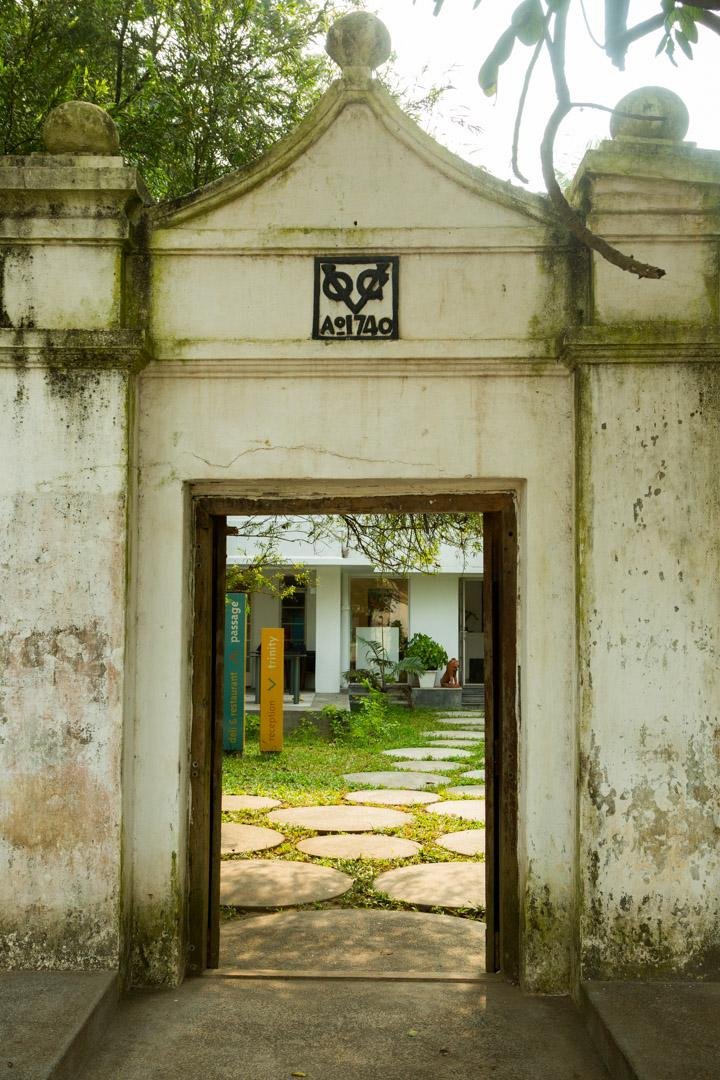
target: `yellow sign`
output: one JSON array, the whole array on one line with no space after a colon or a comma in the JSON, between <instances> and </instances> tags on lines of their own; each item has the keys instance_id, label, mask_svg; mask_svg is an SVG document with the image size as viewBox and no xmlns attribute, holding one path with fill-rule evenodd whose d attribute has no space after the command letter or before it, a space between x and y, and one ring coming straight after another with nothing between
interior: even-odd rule
<instances>
[{"instance_id":1,"label":"yellow sign","mask_svg":"<svg viewBox=\"0 0 720 1080\"><path fill-rule=\"evenodd\" d=\"M280 628L262 628L261 633L260 686L260 751L280 751L283 747L284 647L284 631Z\"/></svg>"}]
</instances>

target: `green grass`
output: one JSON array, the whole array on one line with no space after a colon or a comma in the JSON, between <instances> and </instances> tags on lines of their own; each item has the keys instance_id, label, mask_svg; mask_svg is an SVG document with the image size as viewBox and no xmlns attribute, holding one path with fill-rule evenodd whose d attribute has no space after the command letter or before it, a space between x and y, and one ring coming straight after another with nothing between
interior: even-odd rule
<instances>
[{"instance_id":1,"label":"green grass","mask_svg":"<svg viewBox=\"0 0 720 1080\"><path fill-rule=\"evenodd\" d=\"M335 738L325 739L309 719L286 738L283 752L260 754L256 732L251 729L244 754L225 754L223 770L223 791L227 794L254 794L276 798L286 807L345 804L343 796L361 785L349 785L343 778L343 773L392 769L392 760L381 752L390 748L434 745L422 732L439 727L431 710L384 709L378 706L352 718L349 732L347 714L337 717ZM225 856L234 859L280 859L311 862L339 869L353 878L353 887L340 899L302 906L309 908L350 907L419 910L416 906L397 902L372 888L373 879L383 871L415 863L468 861L468 857L446 851L434 842L444 833L476 828L482 823L428 813L424 804L400 808L413 816L410 824L383 832L419 842L421 849L415 857L393 860L363 859L319 859L300 852L295 846L298 840L317 834L307 829L282 826L286 840L276 848L247 855ZM267 811L245 811L224 813L223 820L267 826ZM451 778L461 771L481 768L484 762L484 744L471 747L472 757L463 760L462 769L450 774L452 787L463 781ZM450 909L451 914L476 919L483 917L482 909ZM226 907L225 917L240 917L257 913ZM442 797L455 798L440 787L432 789ZM444 762L438 760L438 772L442 774Z\"/></svg>"}]
</instances>

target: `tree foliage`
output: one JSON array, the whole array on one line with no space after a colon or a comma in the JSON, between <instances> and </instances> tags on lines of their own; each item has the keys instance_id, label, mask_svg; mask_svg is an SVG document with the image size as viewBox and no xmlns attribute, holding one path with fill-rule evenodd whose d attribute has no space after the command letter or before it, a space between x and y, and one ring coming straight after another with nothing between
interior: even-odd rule
<instances>
[{"instance_id":1,"label":"tree foliage","mask_svg":"<svg viewBox=\"0 0 720 1080\"><path fill-rule=\"evenodd\" d=\"M392 574L405 574L411 572L433 573L439 571L442 546L447 545L458 549L466 559L472 559L482 551L482 513L422 513L353 514L352 513L287 517L281 515L248 517L232 531L247 543L247 558L242 565L228 568L228 586L246 592L261 591L288 596L295 586L272 571L272 567L288 562L279 549L282 541L292 540L323 546L338 547L362 554L377 572ZM304 584L307 573L299 562L292 567L292 574L298 584Z\"/></svg>"},{"instance_id":2,"label":"tree foliage","mask_svg":"<svg viewBox=\"0 0 720 1080\"><path fill-rule=\"evenodd\" d=\"M514 173L521 181L526 182L518 166L518 141L524 108L538 60L543 52L549 57L555 87L555 104L548 118L541 146L541 160L543 176L551 201L570 231L584 244L621 269L643 278L657 279L665 275L664 269L643 263L624 254L588 229L577 212L567 202L558 182L554 165L554 143L561 123L574 107L608 108L593 102L578 102L572 98L566 71L567 44L566 37L568 18L571 11L581 11L589 38L622 70L631 44L652 35L658 36L657 55L664 53L674 64L677 48L690 59L701 32L720 34L720 17L713 12L720 10L720 0L694 0L693 4L678 0L653 0L655 11L649 17L630 25L630 0L604 0L605 42L597 42L587 19L586 0L522 0L511 12L507 27L481 65L478 80L485 94L495 94L503 65L508 61L516 46L530 49L523 86L519 96L513 140L512 160ZM442 10L445 0L432 0L436 16ZM474 0L477 9L483 0Z\"/></svg>"},{"instance_id":3,"label":"tree foliage","mask_svg":"<svg viewBox=\"0 0 720 1080\"><path fill-rule=\"evenodd\" d=\"M49 110L62 101L75 98L89 100L107 109L119 127L124 156L140 169L152 193L161 199L187 193L256 157L299 122L334 75L326 58L307 50L341 6L332 0L0 0L0 154L26 154L41 149L41 126Z\"/></svg>"}]
</instances>

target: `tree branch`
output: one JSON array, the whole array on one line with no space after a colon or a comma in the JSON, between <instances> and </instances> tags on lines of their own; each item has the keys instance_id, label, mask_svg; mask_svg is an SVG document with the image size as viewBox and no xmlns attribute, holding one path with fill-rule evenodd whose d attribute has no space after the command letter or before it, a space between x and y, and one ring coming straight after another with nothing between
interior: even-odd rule
<instances>
[{"instance_id":1,"label":"tree branch","mask_svg":"<svg viewBox=\"0 0 720 1080\"><path fill-rule=\"evenodd\" d=\"M516 113L513 135L511 163L513 173L522 183L528 183L527 179L520 171L518 163L518 149L520 129L530 83L534 69L545 42L542 37L537 44L528 66L525 77Z\"/></svg>"},{"instance_id":2,"label":"tree branch","mask_svg":"<svg viewBox=\"0 0 720 1080\"><path fill-rule=\"evenodd\" d=\"M597 253L607 261L625 271L636 275L640 278L657 280L665 276L666 271L658 267L640 262L633 257L626 255L587 228L577 212L571 207L564 196L556 178L554 164L554 143L557 132L562 121L572 108L572 102L559 102L547 123L541 146L541 160L543 175L551 202L563 222L574 236L584 245Z\"/></svg>"}]
</instances>

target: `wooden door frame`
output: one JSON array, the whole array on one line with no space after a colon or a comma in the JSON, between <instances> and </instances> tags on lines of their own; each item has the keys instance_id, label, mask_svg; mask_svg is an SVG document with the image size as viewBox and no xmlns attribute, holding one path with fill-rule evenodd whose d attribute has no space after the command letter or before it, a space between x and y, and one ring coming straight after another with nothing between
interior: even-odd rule
<instances>
[{"instance_id":1,"label":"wooden door frame","mask_svg":"<svg viewBox=\"0 0 720 1080\"><path fill-rule=\"evenodd\" d=\"M516 713L517 681L517 526L515 508L512 504L502 510L484 515L484 539L483 618L485 633L484 686L485 690L486 804L486 970L502 971L512 978L519 978L520 941L519 936L520 907L519 894L517 799L518 726Z\"/></svg>"},{"instance_id":2,"label":"wooden door frame","mask_svg":"<svg viewBox=\"0 0 720 1080\"><path fill-rule=\"evenodd\" d=\"M517 788L518 732L516 712L517 671L517 538L515 496L511 491L431 492L424 494L267 496L250 497L198 494L191 497L194 559L192 657L192 708L190 754L190 812L188 836L187 941L186 974L193 975L218 965L218 919L222 743L222 688L223 574L227 531L226 518L231 515L353 512L475 512L484 514L484 533L493 573L484 575L493 591L494 641L488 706L488 645L486 640L486 820L489 863L486 875L487 971L501 970L508 978L519 978L520 933L517 837Z\"/></svg>"}]
</instances>

